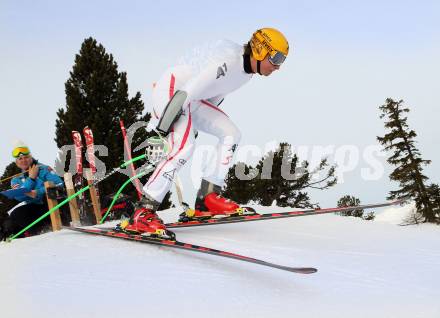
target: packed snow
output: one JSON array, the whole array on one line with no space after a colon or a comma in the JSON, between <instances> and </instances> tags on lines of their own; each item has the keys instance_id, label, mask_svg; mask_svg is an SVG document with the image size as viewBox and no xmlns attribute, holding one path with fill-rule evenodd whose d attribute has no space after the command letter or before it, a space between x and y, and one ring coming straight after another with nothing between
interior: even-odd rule
<instances>
[{"instance_id":1,"label":"packed snow","mask_svg":"<svg viewBox=\"0 0 440 318\"><path fill-rule=\"evenodd\" d=\"M320 270L315 274L302 275L219 257L105 237L94 236L66 230L0 244L0 298L3 317L210 317L440 317L440 260L439 227L435 225L400 226L391 215L405 215L411 207L385 209L374 221L364 221L360 219L329 214L276 220L175 229L179 240L238 253L289 266L314 266ZM176 218L179 209L171 209L160 213L167 222ZM288 209L262 208L265 213Z\"/></svg>"},{"instance_id":2,"label":"packed snow","mask_svg":"<svg viewBox=\"0 0 440 318\"><path fill-rule=\"evenodd\" d=\"M415 207L415 203L411 202L403 207L388 207L384 212L380 213L375 216L375 222L382 222L399 225L403 225L407 224L410 219L411 221L411 216L416 213Z\"/></svg>"}]
</instances>

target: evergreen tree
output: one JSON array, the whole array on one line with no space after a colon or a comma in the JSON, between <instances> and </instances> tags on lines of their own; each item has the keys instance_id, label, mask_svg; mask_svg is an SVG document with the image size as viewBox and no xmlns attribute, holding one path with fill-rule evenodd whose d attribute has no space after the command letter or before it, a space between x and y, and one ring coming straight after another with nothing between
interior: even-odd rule
<instances>
[{"instance_id":1,"label":"evergreen tree","mask_svg":"<svg viewBox=\"0 0 440 318\"><path fill-rule=\"evenodd\" d=\"M353 196L347 195L344 196L338 200L337 205L339 207L355 206L359 206L361 202L360 199L357 198ZM344 216L363 217L364 212L363 209L352 209L354 210L343 211L345 212L340 212L340 215Z\"/></svg>"},{"instance_id":2,"label":"evergreen tree","mask_svg":"<svg viewBox=\"0 0 440 318\"><path fill-rule=\"evenodd\" d=\"M0 225L3 221L3 220L7 218L7 211L8 211L18 203L16 200L12 200L7 198L4 196L0 195ZM6 166L5 170L0 179L2 180L9 177L21 172L21 168L20 170L16 165L15 162L11 162L8 166ZM10 179L0 183L0 191L3 191L11 189L10 183Z\"/></svg>"},{"instance_id":3,"label":"evergreen tree","mask_svg":"<svg viewBox=\"0 0 440 318\"><path fill-rule=\"evenodd\" d=\"M247 165L242 162L237 162L228 172L226 179L226 186L223 192L223 195L228 198L233 198L234 201L240 204L245 204L252 200L254 196L254 187L255 183L251 180L257 176L251 173L252 167Z\"/></svg>"},{"instance_id":4,"label":"evergreen tree","mask_svg":"<svg viewBox=\"0 0 440 318\"><path fill-rule=\"evenodd\" d=\"M327 160L323 159L315 170L309 172L309 163L306 161L299 163L298 157L292 152L291 145L287 143L281 143L275 151L268 152L265 156L263 156L255 167L247 166L248 171L257 171L256 177L250 180L241 180L235 175L236 167L235 165L230 169L226 183L225 195L240 203L245 203L253 201L264 206L270 206L274 202L279 206L302 207L314 208L318 205L310 202L309 194L304 190L308 188L325 189L331 187L336 183L335 170L333 165L326 171L328 165ZM313 181L317 175L325 170L325 176Z\"/></svg>"},{"instance_id":5,"label":"evergreen tree","mask_svg":"<svg viewBox=\"0 0 440 318\"><path fill-rule=\"evenodd\" d=\"M95 145L105 145L108 149L108 156L98 156L105 164L107 172L121 164L124 160L124 144L119 122L122 118L127 128L137 121L149 121L150 117L149 113L142 115L144 108L140 92L136 93L134 97L129 98L128 91L127 76L125 72L118 72L118 67L112 55L107 53L104 47L92 38L84 39L79 53L75 58L75 63L70 73L70 77L65 84L66 100L66 107L58 109L56 124L56 142L59 147L72 144L71 132L75 130L81 132L86 125L93 129ZM121 174L116 174L100 185L101 194L110 194L128 178ZM148 138L144 129L139 129L135 134L131 145L133 150ZM132 184L126 190L134 197L135 190ZM164 200L163 208L170 205L169 200ZM138 154L133 152L133 156L141 155L140 150ZM146 177L141 181L146 183ZM83 146L83 152L87 149Z\"/></svg>"},{"instance_id":6,"label":"evergreen tree","mask_svg":"<svg viewBox=\"0 0 440 318\"><path fill-rule=\"evenodd\" d=\"M437 217L437 222L440 217L440 188L438 184L430 184L427 189L429 198L433 207L433 212Z\"/></svg>"},{"instance_id":7,"label":"evergreen tree","mask_svg":"<svg viewBox=\"0 0 440 318\"><path fill-rule=\"evenodd\" d=\"M343 216L348 216L359 217L365 220L374 220L375 216L374 212L370 212L366 214L365 214L363 209L355 209L346 211L338 213ZM361 203L360 199L357 198L353 196L347 195L344 196L338 200L337 205L338 207L359 206Z\"/></svg>"},{"instance_id":8,"label":"evergreen tree","mask_svg":"<svg viewBox=\"0 0 440 318\"><path fill-rule=\"evenodd\" d=\"M388 97L385 104L379 107L382 113L379 118L385 118L385 128L389 131L382 137L377 137L377 140L384 146L386 151L392 152L392 155L386 161L396 167L390 175L390 179L399 183L400 188L390 192L389 199L409 197L415 199L417 211L424 217L426 222L433 222L439 218L438 209L434 204L436 199L430 198L431 194L425 183L429 178L423 174L423 166L428 165L431 161L422 159L420 152L416 147L416 143L415 138L417 135L415 131L409 128L405 114L409 112L408 108L403 107L403 99L397 102Z\"/></svg>"}]
</instances>

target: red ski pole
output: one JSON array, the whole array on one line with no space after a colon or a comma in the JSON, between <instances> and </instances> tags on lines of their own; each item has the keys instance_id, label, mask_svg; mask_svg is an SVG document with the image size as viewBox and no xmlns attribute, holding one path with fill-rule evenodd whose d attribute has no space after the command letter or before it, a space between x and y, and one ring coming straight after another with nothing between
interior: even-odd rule
<instances>
[{"instance_id":1,"label":"red ski pole","mask_svg":"<svg viewBox=\"0 0 440 318\"><path fill-rule=\"evenodd\" d=\"M120 125L122 132L124 140L124 144L126 152L128 157L127 159L130 160L132 159L131 153L131 149L127 139L126 130L124 125L123 120L120 120ZM141 184L138 178L134 179L135 184L135 188L136 188L139 200L141 200L142 196ZM136 175L134 163L130 164L131 175L132 177Z\"/></svg>"}]
</instances>

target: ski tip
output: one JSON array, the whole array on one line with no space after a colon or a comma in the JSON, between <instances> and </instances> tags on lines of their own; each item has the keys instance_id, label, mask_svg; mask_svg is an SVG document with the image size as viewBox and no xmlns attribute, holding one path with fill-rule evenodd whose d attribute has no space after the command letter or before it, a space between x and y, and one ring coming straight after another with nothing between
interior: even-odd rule
<instances>
[{"instance_id":1,"label":"ski tip","mask_svg":"<svg viewBox=\"0 0 440 318\"><path fill-rule=\"evenodd\" d=\"M286 270L291 272L305 274L312 274L317 272L318 270L318 269L310 267L306 267L302 268L286 268Z\"/></svg>"}]
</instances>

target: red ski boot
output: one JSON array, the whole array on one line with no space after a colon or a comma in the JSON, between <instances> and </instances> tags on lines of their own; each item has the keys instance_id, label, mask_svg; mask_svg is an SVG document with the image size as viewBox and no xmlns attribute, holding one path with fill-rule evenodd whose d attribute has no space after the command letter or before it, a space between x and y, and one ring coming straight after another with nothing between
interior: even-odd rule
<instances>
[{"instance_id":1,"label":"red ski boot","mask_svg":"<svg viewBox=\"0 0 440 318\"><path fill-rule=\"evenodd\" d=\"M229 199L227 199L216 193L212 192L205 196L202 204L196 204L196 209L188 209L180 215L179 222L188 222L192 220L198 220L209 219L215 217L227 217L232 216L251 215L256 214L254 210L250 208L241 207L235 202Z\"/></svg>"},{"instance_id":2,"label":"red ski boot","mask_svg":"<svg viewBox=\"0 0 440 318\"><path fill-rule=\"evenodd\" d=\"M180 215L179 220L181 222L187 222L193 220L209 219L213 217L222 217L246 215L251 215L256 213L253 209L241 207L235 202L218 195L221 191L221 187L206 180L202 179L201 185L198 191L194 209L188 209Z\"/></svg>"},{"instance_id":3,"label":"red ski boot","mask_svg":"<svg viewBox=\"0 0 440 318\"><path fill-rule=\"evenodd\" d=\"M197 194L195 205L195 210L202 212L210 212L214 216L218 214L226 215L235 212L239 208L238 204L230 200L223 197L219 194L222 190L220 186L212 183L206 180L202 179L201 185L199 190Z\"/></svg>"},{"instance_id":4,"label":"red ski boot","mask_svg":"<svg viewBox=\"0 0 440 318\"><path fill-rule=\"evenodd\" d=\"M169 239L175 240L175 235L172 231L167 230L163 222L151 207L151 204L144 204L149 207L140 207L136 210L134 214L129 220L125 220L117 226L117 230L121 230L121 231L153 237ZM144 198L140 203L145 203Z\"/></svg>"},{"instance_id":5,"label":"red ski boot","mask_svg":"<svg viewBox=\"0 0 440 318\"><path fill-rule=\"evenodd\" d=\"M204 200L204 204L207 210L213 214L213 216L220 214L227 215L236 214L240 206L235 202L229 199L227 199L220 195L213 192L205 196Z\"/></svg>"}]
</instances>

